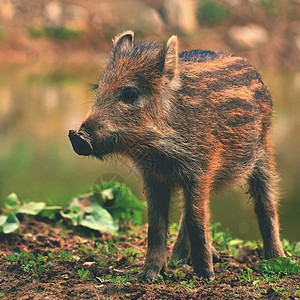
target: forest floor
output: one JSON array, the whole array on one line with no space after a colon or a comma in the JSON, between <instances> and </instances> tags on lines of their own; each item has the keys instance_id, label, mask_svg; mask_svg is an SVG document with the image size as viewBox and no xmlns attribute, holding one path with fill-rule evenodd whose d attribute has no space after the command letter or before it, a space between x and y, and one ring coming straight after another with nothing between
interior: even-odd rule
<instances>
[{"instance_id":1,"label":"forest floor","mask_svg":"<svg viewBox=\"0 0 300 300\"><path fill-rule=\"evenodd\" d=\"M46 223L32 219L26 219L21 222L21 226L17 233L7 234L0 233L0 299L134 299L300 299L300 273L282 277L273 277L263 276L257 262L263 259L261 247L244 246L238 249L235 256L231 255L229 251L217 244L214 244L220 255L220 260L214 264L215 280L209 281L197 277L189 265L178 265L174 262L169 262L166 275L149 284L138 280L137 275L143 263L146 249L146 226L132 227L125 233L114 237L108 234L102 235L96 232L86 231L79 227L74 230L62 224ZM168 243L169 253L176 233L171 227ZM291 257L295 260L299 263L299 258Z\"/></svg>"}]
</instances>

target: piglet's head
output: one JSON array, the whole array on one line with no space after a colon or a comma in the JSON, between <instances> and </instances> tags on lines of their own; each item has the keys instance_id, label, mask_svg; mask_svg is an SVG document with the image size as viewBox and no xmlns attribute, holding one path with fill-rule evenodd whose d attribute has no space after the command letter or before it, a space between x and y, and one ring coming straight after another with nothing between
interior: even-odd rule
<instances>
[{"instance_id":1,"label":"piglet's head","mask_svg":"<svg viewBox=\"0 0 300 300\"><path fill-rule=\"evenodd\" d=\"M121 153L130 153L134 151L143 151L142 147L148 147L158 142L168 130L167 125L171 112L171 99L174 95L175 90L180 87L178 72L178 54L177 37L173 36L165 43L156 43L152 42L133 44L134 35L133 31L126 31L114 38L110 58L102 77L98 83L94 85L95 93L95 100L86 118L78 130L69 130L69 138L76 154L87 156L91 155L102 159L106 154Z\"/></svg>"}]
</instances>

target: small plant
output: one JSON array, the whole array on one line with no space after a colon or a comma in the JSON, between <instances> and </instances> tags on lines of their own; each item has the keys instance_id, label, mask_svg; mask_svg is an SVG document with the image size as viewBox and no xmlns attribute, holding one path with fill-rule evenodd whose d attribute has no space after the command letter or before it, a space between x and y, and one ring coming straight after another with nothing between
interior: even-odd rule
<instances>
[{"instance_id":1,"label":"small plant","mask_svg":"<svg viewBox=\"0 0 300 300\"><path fill-rule=\"evenodd\" d=\"M96 185L92 191L94 199L104 208L111 214L114 219L121 220L126 223L141 224L143 220L143 212L147 207L137 199L133 194L130 188L124 184L117 182L102 182L101 185Z\"/></svg>"},{"instance_id":2,"label":"small plant","mask_svg":"<svg viewBox=\"0 0 300 300\"><path fill-rule=\"evenodd\" d=\"M96 249L100 251L102 254L106 255L113 254L117 252L117 247L118 243L114 243L114 241L107 241L106 243L102 243L98 242L96 244Z\"/></svg>"},{"instance_id":3,"label":"small plant","mask_svg":"<svg viewBox=\"0 0 300 300\"><path fill-rule=\"evenodd\" d=\"M192 289L195 288L196 284L196 281L194 280L192 281L190 281L186 286Z\"/></svg>"},{"instance_id":4,"label":"small plant","mask_svg":"<svg viewBox=\"0 0 300 300\"><path fill-rule=\"evenodd\" d=\"M117 252L117 244L114 243L114 241L108 240L107 243L107 250L109 254L113 254Z\"/></svg>"},{"instance_id":5,"label":"small plant","mask_svg":"<svg viewBox=\"0 0 300 300\"><path fill-rule=\"evenodd\" d=\"M221 225L221 223L219 222L214 222L212 226L211 233L213 242L214 242L222 246L227 248L228 242L230 242L232 239L231 233L230 233L229 229L227 229L224 231L219 231L218 229Z\"/></svg>"},{"instance_id":6,"label":"small plant","mask_svg":"<svg viewBox=\"0 0 300 300\"><path fill-rule=\"evenodd\" d=\"M168 263L168 266L172 268L175 268L183 262L182 260L178 259L170 259Z\"/></svg>"},{"instance_id":7,"label":"small plant","mask_svg":"<svg viewBox=\"0 0 300 300\"><path fill-rule=\"evenodd\" d=\"M119 227L117 222L140 224L142 221L142 213L146 206L140 202L132 193L129 187L123 184L116 182L109 182L111 183L102 182L102 185L98 186L91 192L73 199L66 210L60 213L63 217L71 220L74 227L79 225L103 232L107 232L115 235Z\"/></svg>"},{"instance_id":8,"label":"small plant","mask_svg":"<svg viewBox=\"0 0 300 300\"><path fill-rule=\"evenodd\" d=\"M142 255L141 254L135 250L131 248L128 248L123 251L119 253L121 254L119 255L130 255L134 257L138 257Z\"/></svg>"},{"instance_id":9,"label":"small plant","mask_svg":"<svg viewBox=\"0 0 300 300\"><path fill-rule=\"evenodd\" d=\"M158 273L158 278L164 285L165 283L163 275L159 274Z\"/></svg>"},{"instance_id":10,"label":"small plant","mask_svg":"<svg viewBox=\"0 0 300 300\"><path fill-rule=\"evenodd\" d=\"M129 282L131 282L135 280L131 277L130 277L129 273L127 273L122 276L112 276L110 281L111 281L112 284L116 285L120 285L124 284L123 285Z\"/></svg>"},{"instance_id":11,"label":"small plant","mask_svg":"<svg viewBox=\"0 0 300 300\"><path fill-rule=\"evenodd\" d=\"M56 211L62 207L56 206L46 206L46 203L42 202L33 202L23 203L20 201L15 193L11 193L6 199L4 203L3 215L0 215L0 232L7 234L12 232L18 229L20 225L19 219L17 217L18 214L37 215L43 211L50 212Z\"/></svg>"},{"instance_id":12,"label":"small plant","mask_svg":"<svg viewBox=\"0 0 300 300\"><path fill-rule=\"evenodd\" d=\"M85 282L88 278L89 278L90 274L89 270L86 270L83 268L80 269L79 270L78 268L77 273L81 280Z\"/></svg>"},{"instance_id":13,"label":"small plant","mask_svg":"<svg viewBox=\"0 0 300 300\"><path fill-rule=\"evenodd\" d=\"M292 275L297 273L300 272L300 266L294 261L289 258L285 257L277 257L279 258L274 258L266 260L260 261L258 263L259 270L260 270L264 278L268 281L275 279L276 280L284 276Z\"/></svg>"},{"instance_id":14,"label":"small plant","mask_svg":"<svg viewBox=\"0 0 300 300\"><path fill-rule=\"evenodd\" d=\"M133 257L128 257L127 260L127 262L129 265L133 265L135 261L135 258Z\"/></svg>"},{"instance_id":15,"label":"small plant","mask_svg":"<svg viewBox=\"0 0 300 300\"><path fill-rule=\"evenodd\" d=\"M104 266L108 266L106 265L110 262L107 260L102 259L104 258L99 257L98 256L97 260L99 264L99 265Z\"/></svg>"},{"instance_id":16,"label":"small plant","mask_svg":"<svg viewBox=\"0 0 300 300\"><path fill-rule=\"evenodd\" d=\"M47 257L44 256L40 254L35 255L30 252L22 251L18 254L10 255L5 256L6 261L19 264L21 269L26 273L27 273L36 278L36 280L40 280L43 276L47 274L49 270L50 262L47 262Z\"/></svg>"},{"instance_id":17,"label":"small plant","mask_svg":"<svg viewBox=\"0 0 300 300\"><path fill-rule=\"evenodd\" d=\"M184 280L180 281L180 283L181 285L186 286L192 289L195 288L196 284L196 281L194 280L191 281Z\"/></svg>"},{"instance_id":18,"label":"small plant","mask_svg":"<svg viewBox=\"0 0 300 300\"><path fill-rule=\"evenodd\" d=\"M123 184L116 182L106 183L104 182L92 192L75 198L71 201L66 209L62 211L60 206L46 206L46 202L35 202L21 203L16 194L13 193L8 196L4 204L3 214L0 217L0 232L7 234L19 229L20 224L17 214L38 215L50 219L55 220L59 212L62 217L71 221L74 226L78 225L102 232L116 234L119 228L118 221L121 221L127 224L132 223L141 225L143 210L147 207L137 199L132 193L129 187Z\"/></svg>"},{"instance_id":19,"label":"small plant","mask_svg":"<svg viewBox=\"0 0 300 300\"><path fill-rule=\"evenodd\" d=\"M60 262L70 262L72 259L74 255L72 252L67 252L61 250L60 249L59 254L60 255L58 259Z\"/></svg>"},{"instance_id":20,"label":"small plant","mask_svg":"<svg viewBox=\"0 0 300 300\"><path fill-rule=\"evenodd\" d=\"M241 273L240 278L246 281L253 282L254 285L256 285L260 280L254 277L253 274L253 270L245 265L243 267L242 275Z\"/></svg>"},{"instance_id":21,"label":"small plant","mask_svg":"<svg viewBox=\"0 0 300 300\"><path fill-rule=\"evenodd\" d=\"M80 253L81 251L81 253L86 255L89 256L93 256L94 252L92 252L92 250L82 247L78 247L80 248L78 249Z\"/></svg>"},{"instance_id":22,"label":"small plant","mask_svg":"<svg viewBox=\"0 0 300 300\"><path fill-rule=\"evenodd\" d=\"M242 245L243 241L243 240L235 238L236 239L232 238L230 230L228 228L224 231L220 231L217 229L221 226L221 222L215 222L212 226L211 232L212 238L214 243L223 248L225 248L229 250L229 251L232 255L236 255L237 253L237 249L239 245Z\"/></svg>"},{"instance_id":23,"label":"small plant","mask_svg":"<svg viewBox=\"0 0 300 300\"><path fill-rule=\"evenodd\" d=\"M70 203L65 211L60 212L62 216L67 219L71 220L73 226L77 226L79 225L95 230L102 232L107 232L112 234L116 234L118 227L117 223L113 219L109 212L98 204L94 199L93 194L87 194L73 199Z\"/></svg>"},{"instance_id":24,"label":"small plant","mask_svg":"<svg viewBox=\"0 0 300 300\"><path fill-rule=\"evenodd\" d=\"M178 280L180 281L185 280L186 274L183 270L184 269L176 269L174 272L175 275L177 279Z\"/></svg>"}]
</instances>

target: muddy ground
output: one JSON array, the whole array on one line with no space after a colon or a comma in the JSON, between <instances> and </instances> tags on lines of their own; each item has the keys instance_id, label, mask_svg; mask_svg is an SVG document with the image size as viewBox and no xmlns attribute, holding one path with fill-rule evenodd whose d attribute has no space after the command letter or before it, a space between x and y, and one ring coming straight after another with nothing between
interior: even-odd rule
<instances>
[{"instance_id":1,"label":"muddy ground","mask_svg":"<svg viewBox=\"0 0 300 300\"><path fill-rule=\"evenodd\" d=\"M133 227L117 237L102 235L96 232L85 232L80 228L69 228L61 224L48 224L34 220L22 220L20 232L7 235L0 233L0 299L135 299L300 299L300 273L268 282L262 278L257 265L257 261L263 259L261 248L253 249L246 247L240 250L236 259L225 250L215 245L220 254L220 261L214 264L216 279L209 282L195 276L191 267L187 265L177 266L170 264L165 278L161 277L155 282L151 284L138 281L137 276L144 259L146 247L146 226L138 227ZM22 251L31 252L36 257L45 257L39 262L35 260L31 267L20 261L10 261L5 257ZM168 244L169 251L174 240L173 234L169 239ZM253 273L247 272L247 267L253 269Z\"/></svg>"}]
</instances>

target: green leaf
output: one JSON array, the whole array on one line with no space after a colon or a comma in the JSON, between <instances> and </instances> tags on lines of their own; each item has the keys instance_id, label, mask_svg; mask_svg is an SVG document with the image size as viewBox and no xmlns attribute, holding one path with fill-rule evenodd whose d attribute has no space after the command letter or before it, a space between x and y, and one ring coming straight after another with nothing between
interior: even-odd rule
<instances>
[{"instance_id":1,"label":"green leaf","mask_svg":"<svg viewBox=\"0 0 300 300\"><path fill-rule=\"evenodd\" d=\"M7 216L5 215L1 215L0 218L0 226L4 226L3 225L6 221L7 220Z\"/></svg>"},{"instance_id":2,"label":"green leaf","mask_svg":"<svg viewBox=\"0 0 300 300\"><path fill-rule=\"evenodd\" d=\"M5 207L9 209L14 209L20 205L20 201L18 199L17 195L14 193L10 194L6 199L5 203Z\"/></svg>"},{"instance_id":3,"label":"green leaf","mask_svg":"<svg viewBox=\"0 0 300 300\"><path fill-rule=\"evenodd\" d=\"M99 230L101 232L107 232L112 234L116 234L118 227L113 220L112 216L109 214L107 210L99 206L95 206L93 212L90 214L86 214L80 223L81 225L95 230Z\"/></svg>"},{"instance_id":4,"label":"green leaf","mask_svg":"<svg viewBox=\"0 0 300 300\"><path fill-rule=\"evenodd\" d=\"M141 224L143 216L143 211L145 210L146 206L137 199L133 194L130 188L124 184L117 182L102 182L101 186L96 188L94 195L101 194L102 198L99 202L99 197L93 197L97 202L106 209L107 209L114 219L124 220L130 223Z\"/></svg>"},{"instance_id":5,"label":"green leaf","mask_svg":"<svg viewBox=\"0 0 300 300\"><path fill-rule=\"evenodd\" d=\"M36 215L45 208L46 204L43 202L27 202L29 203L22 204L22 206L18 209L17 213L20 213L32 215Z\"/></svg>"},{"instance_id":6,"label":"green leaf","mask_svg":"<svg viewBox=\"0 0 300 300\"><path fill-rule=\"evenodd\" d=\"M3 216L7 218L6 219L5 222L1 225L3 232L6 234L10 233L14 231L18 228L20 224L18 219L15 214L11 212L7 216ZM4 218L2 218L1 222L3 222Z\"/></svg>"}]
</instances>

